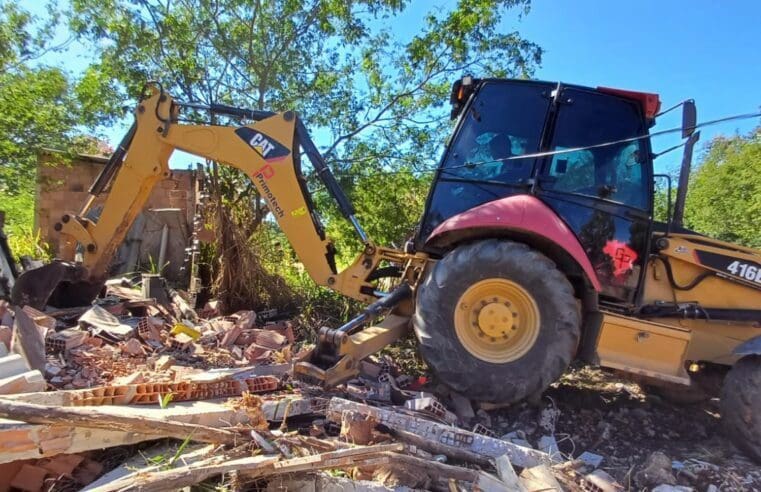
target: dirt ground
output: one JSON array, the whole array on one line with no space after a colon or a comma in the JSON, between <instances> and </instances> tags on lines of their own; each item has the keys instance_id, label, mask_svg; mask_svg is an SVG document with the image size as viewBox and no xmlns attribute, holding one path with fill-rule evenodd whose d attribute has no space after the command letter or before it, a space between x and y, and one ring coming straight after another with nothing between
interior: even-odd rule
<instances>
[{"instance_id":1,"label":"dirt ground","mask_svg":"<svg viewBox=\"0 0 761 492\"><path fill-rule=\"evenodd\" d=\"M635 478L653 452L663 452L672 462L672 474L676 484L691 487L698 491L717 490L761 490L761 468L743 456L722 433L717 399L694 405L675 405L612 372L586 367L576 367L568 372L546 392L538 405L525 403L512 407L488 412L491 428L504 434L515 430L534 446L542 435L554 434L561 452L574 457L587 450L603 457L602 468L614 477L628 490L641 490L646 488Z\"/></svg>"}]
</instances>

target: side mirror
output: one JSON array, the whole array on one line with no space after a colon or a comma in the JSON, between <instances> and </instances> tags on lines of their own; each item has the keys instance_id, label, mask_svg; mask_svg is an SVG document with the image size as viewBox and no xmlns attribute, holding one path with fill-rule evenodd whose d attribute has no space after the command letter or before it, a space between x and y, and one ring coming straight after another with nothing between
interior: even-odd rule
<instances>
[{"instance_id":1,"label":"side mirror","mask_svg":"<svg viewBox=\"0 0 761 492\"><path fill-rule=\"evenodd\" d=\"M696 106L693 99L690 99L683 102L682 123L682 138L685 139L691 136L695 132L697 121Z\"/></svg>"}]
</instances>

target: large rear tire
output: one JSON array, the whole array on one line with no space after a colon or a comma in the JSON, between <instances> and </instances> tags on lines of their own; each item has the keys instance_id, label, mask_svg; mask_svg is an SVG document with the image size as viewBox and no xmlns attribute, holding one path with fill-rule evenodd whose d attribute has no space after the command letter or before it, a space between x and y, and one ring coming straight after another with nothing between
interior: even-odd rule
<instances>
[{"instance_id":1,"label":"large rear tire","mask_svg":"<svg viewBox=\"0 0 761 492\"><path fill-rule=\"evenodd\" d=\"M458 246L439 261L418 288L416 310L413 323L423 357L441 381L456 391L474 400L504 403L516 402L543 391L565 371L576 352L580 333L580 314L571 283L549 258L523 244L505 240L490 239Z\"/></svg>"},{"instance_id":2,"label":"large rear tire","mask_svg":"<svg viewBox=\"0 0 761 492\"><path fill-rule=\"evenodd\" d=\"M761 356L753 355L740 359L727 374L722 388L720 406L723 423L734 444L755 461L761 463Z\"/></svg>"}]
</instances>

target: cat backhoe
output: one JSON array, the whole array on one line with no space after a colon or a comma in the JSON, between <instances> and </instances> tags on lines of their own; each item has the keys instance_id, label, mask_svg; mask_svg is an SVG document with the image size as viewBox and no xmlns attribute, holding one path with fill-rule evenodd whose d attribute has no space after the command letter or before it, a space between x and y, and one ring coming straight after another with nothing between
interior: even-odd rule
<instances>
[{"instance_id":1,"label":"cat backhoe","mask_svg":"<svg viewBox=\"0 0 761 492\"><path fill-rule=\"evenodd\" d=\"M363 230L346 195L341 190L297 114L255 111L217 105L205 106L176 101L157 84L150 85L135 111L135 123L90 190L92 196L107 194L99 220L86 219L92 200L81 210L62 213L55 226L61 237L60 261L23 273L14 286L13 302L38 307L88 302L99 292L111 258L156 183L171 172L167 160L176 149L238 168L249 175L313 281L369 305L358 317L337 328L322 328L312 354L294 365L297 375L334 386L358 375L361 360L414 329L422 355L439 381L473 400L510 403L541 393L564 372L574 358L623 372L668 392L707 396L721 387L722 415L735 442L757 460L761 460L761 252L703 236L682 226L692 149L697 139L694 103L685 101L682 134L685 150L676 199L665 222L654 221L654 167L649 132L661 107L657 94L522 80L464 78L453 85L451 97L454 131L441 157L415 237L401 251L375 244ZM335 250L324 231L309 194L302 169L302 159L307 160L361 240L364 248L351 265L339 272L334 259ZM226 126L180 122L181 111L212 112L246 124Z\"/></svg>"}]
</instances>

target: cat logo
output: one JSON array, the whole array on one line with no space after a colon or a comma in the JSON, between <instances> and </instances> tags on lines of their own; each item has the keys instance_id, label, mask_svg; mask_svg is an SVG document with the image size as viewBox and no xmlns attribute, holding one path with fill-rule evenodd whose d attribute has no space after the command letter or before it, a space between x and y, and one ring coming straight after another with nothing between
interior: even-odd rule
<instances>
[{"instance_id":1,"label":"cat logo","mask_svg":"<svg viewBox=\"0 0 761 492\"><path fill-rule=\"evenodd\" d=\"M269 162L281 160L290 154L290 151L284 146L270 137L249 127L241 127L235 130L235 133L259 154L263 158Z\"/></svg>"}]
</instances>

